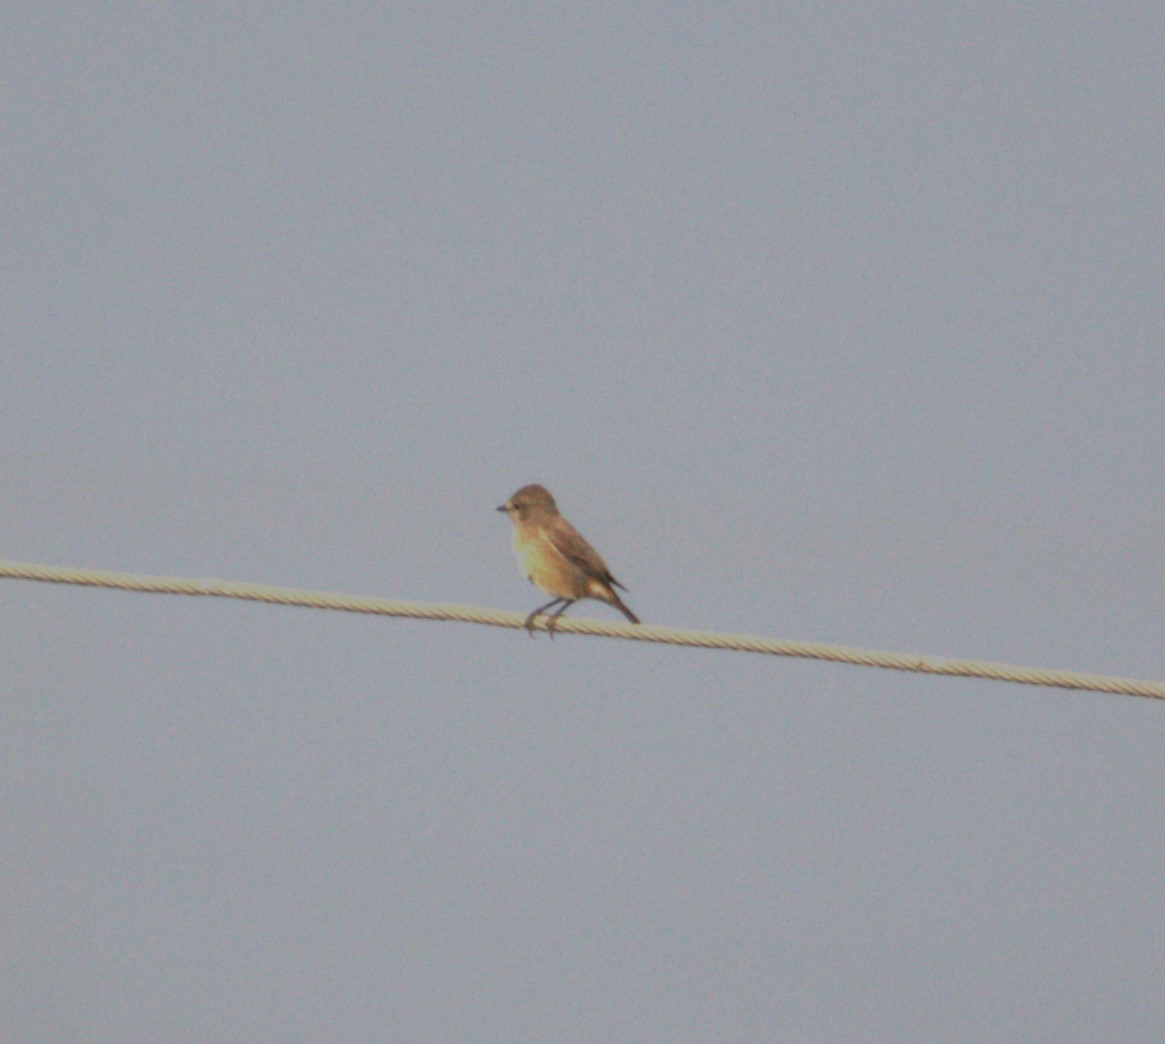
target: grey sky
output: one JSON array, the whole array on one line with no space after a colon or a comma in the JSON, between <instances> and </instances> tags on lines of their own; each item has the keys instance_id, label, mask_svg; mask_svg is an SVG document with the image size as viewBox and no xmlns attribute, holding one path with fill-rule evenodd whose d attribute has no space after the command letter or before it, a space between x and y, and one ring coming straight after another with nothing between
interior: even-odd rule
<instances>
[{"instance_id":1,"label":"grey sky","mask_svg":"<svg viewBox=\"0 0 1165 1044\"><path fill-rule=\"evenodd\" d=\"M525 482L542 482L608 561L644 621L1165 679L1162 451L1165 447L1165 16L1159 4L920 4L356 5L14 4L3 15L0 421L0 557L533 609L541 595L518 577L498 504ZM1154 1040L1165 1022L1165 709L1154 702L620 643L229 604L0 583L0 1036L7 1040Z\"/></svg>"}]
</instances>

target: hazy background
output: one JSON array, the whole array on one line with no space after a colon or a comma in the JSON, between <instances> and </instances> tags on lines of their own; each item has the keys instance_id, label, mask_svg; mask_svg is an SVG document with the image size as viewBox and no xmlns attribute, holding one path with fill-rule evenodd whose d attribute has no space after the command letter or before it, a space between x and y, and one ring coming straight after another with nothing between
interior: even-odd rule
<instances>
[{"instance_id":1,"label":"hazy background","mask_svg":"<svg viewBox=\"0 0 1165 1044\"><path fill-rule=\"evenodd\" d=\"M1002 4L63 4L16 1L2 14L0 557L532 609L541 598L516 572L499 503L525 482L542 481L629 587L628 603L645 621L1165 679L1165 413L1165 12L1159 3ZM532 640L517 632L3 581L0 585L0 1037L6 1041L637 1040L1151 1041L1165 1023L1165 708L1160 702L572 637Z\"/></svg>"}]
</instances>

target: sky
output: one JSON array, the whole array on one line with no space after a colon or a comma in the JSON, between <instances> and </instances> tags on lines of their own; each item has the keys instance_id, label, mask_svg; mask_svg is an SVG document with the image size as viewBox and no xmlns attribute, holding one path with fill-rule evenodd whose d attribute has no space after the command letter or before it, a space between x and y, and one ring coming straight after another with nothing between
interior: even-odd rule
<instances>
[{"instance_id":1,"label":"sky","mask_svg":"<svg viewBox=\"0 0 1165 1044\"><path fill-rule=\"evenodd\" d=\"M528 612L546 599L516 571L500 502L539 481L610 564L644 622L1164 680L1165 368L1165 14L1159 4L497 4L77 4L13 2L2 15L0 558L82 567L237 580ZM1165 707L1157 701L571 636L98 590L0 580L0 1040L20 1042L432 1040L1146 1041L1165 1025ZM592 601L571 615L619 618Z\"/></svg>"}]
</instances>

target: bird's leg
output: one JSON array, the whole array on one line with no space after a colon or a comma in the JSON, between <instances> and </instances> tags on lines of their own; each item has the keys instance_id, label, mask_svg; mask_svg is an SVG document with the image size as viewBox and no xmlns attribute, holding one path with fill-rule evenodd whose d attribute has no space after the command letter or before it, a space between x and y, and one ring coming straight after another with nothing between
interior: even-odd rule
<instances>
[{"instance_id":1,"label":"bird's leg","mask_svg":"<svg viewBox=\"0 0 1165 1044\"><path fill-rule=\"evenodd\" d=\"M532 639L534 636L534 621L539 615L544 613L553 606L557 606L561 602L566 602L566 606L571 603L561 598L556 598L544 605L537 608L529 614L525 621L524 626Z\"/></svg>"},{"instance_id":2,"label":"bird's leg","mask_svg":"<svg viewBox=\"0 0 1165 1044\"><path fill-rule=\"evenodd\" d=\"M556 626L558 620L569 607L574 604L574 600L559 599L565 603L551 615L549 617L547 621L547 631L552 640L554 635Z\"/></svg>"}]
</instances>

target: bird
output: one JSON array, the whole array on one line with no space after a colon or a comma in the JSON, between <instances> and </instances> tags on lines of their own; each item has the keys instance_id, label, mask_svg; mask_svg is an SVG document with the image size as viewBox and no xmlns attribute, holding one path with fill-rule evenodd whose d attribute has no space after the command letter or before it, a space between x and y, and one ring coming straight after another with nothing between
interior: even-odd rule
<instances>
[{"instance_id":1,"label":"bird","mask_svg":"<svg viewBox=\"0 0 1165 1044\"><path fill-rule=\"evenodd\" d=\"M521 488L496 510L507 514L513 524L512 545L521 573L537 588L555 598L531 612L523 625L533 638L535 618L554 607L558 607L547 619L546 628L552 639L558 619L576 601L587 598L599 600L619 610L633 624L641 624L639 620L620 598L615 589L628 590L613 575L601 556L559 512L555 499L543 485L531 484Z\"/></svg>"}]
</instances>

